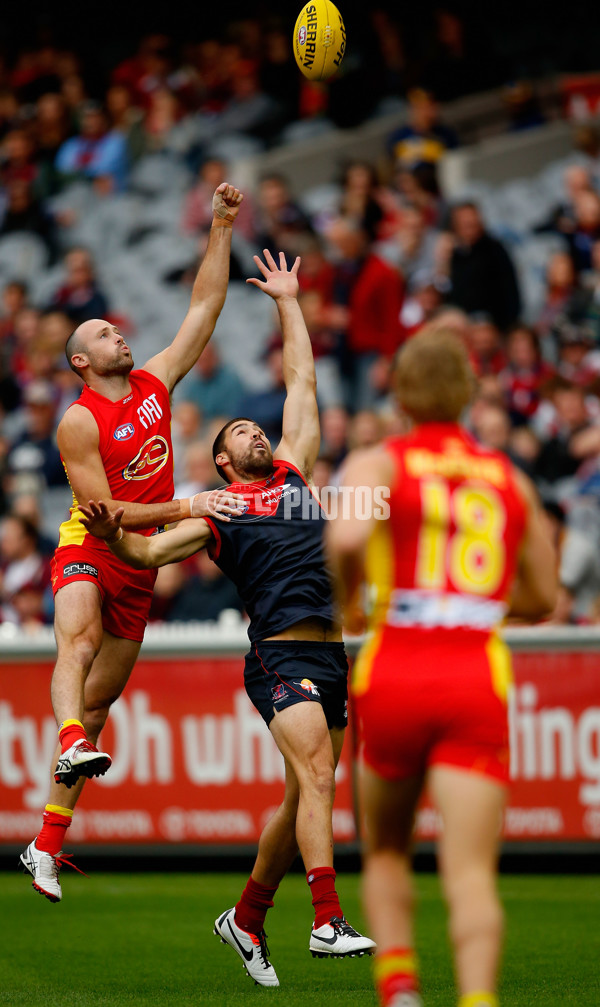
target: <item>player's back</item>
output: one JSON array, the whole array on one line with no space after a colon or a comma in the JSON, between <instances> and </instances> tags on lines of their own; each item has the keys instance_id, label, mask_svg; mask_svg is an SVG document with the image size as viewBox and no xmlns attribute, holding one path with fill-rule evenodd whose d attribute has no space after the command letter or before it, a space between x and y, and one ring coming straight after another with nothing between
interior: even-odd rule
<instances>
[{"instance_id":1,"label":"player's back","mask_svg":"<svg viewBox=\"0 0 600 1007\"><path fill-rule=\"evenodd\" d=\"M395 478L391 487L389 520L378 522L368 547L367 574L373 593L372 625L400 628L489 631L501 620L516 570L520 543L524 534L526 511L510 461L500 453L481 448L462 427L453 423L426 423L416 428L410 435L388 439L383 446L394 460Z\"/></svg>"}]
</instances>

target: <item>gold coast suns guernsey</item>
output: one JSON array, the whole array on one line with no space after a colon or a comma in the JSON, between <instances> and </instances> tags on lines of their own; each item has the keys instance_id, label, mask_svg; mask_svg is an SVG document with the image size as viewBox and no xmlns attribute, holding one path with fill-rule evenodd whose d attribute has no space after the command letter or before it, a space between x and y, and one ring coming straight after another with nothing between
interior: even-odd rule
<instances>
[{"instance_id":1,"label":"gold coast suns guernsey","mask_svg":"<svg viewBox=\"0 0 600 1007\"><path fill-rule=\"evenodd\" d=\"M76 404L89 409L97 423L99 434L99 450L113 500L144 504L152 504L171 500L174 494L170 399L166 386L155 376L145 370L134 370L129 376L131 391L127 396L114 402L85 386ZM60 526L59 547L85 544L86 548L108 550L104 543L89 534L81 523L79 505L74 493L69 519ZM154 530L153 526L140 532L149 536ZM63 461L68 478L68 466Z\"/></svg>"},{"instance_id":2,"label":"gold coast suns guernsey","mask_svg":"<svg viewBox=\"0 0 600 1007\"><path fill-rule=\"evenodd\" d=\"M455 630L460 629L490 631L504 616L526 522L526 509L509 461L503 454L482 448L456 423L427 423L407 436L391 438L383 444L394 460L398 478L391 488L389 520L377 523L368 546L367 573L373 600L371 627Z\"/></svg>"}]
</instances>

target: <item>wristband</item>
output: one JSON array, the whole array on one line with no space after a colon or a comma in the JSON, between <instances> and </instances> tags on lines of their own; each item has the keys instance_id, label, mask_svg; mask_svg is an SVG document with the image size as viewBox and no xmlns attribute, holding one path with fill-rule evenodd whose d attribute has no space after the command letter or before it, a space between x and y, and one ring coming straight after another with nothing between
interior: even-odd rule
<instances>
[{"instance_id":1,"label":"wristband","mask_svg":"<svg viewBox=\"0 0 600 1007\"><path fill-rule=\"evenodd\" d=\"M123 529L120 525L118 530L119 534L115 537L111 539L107 539L105 540L108 545L116 544L118 542L123 538L124 533Z\"/></svg>"}]
</instances>

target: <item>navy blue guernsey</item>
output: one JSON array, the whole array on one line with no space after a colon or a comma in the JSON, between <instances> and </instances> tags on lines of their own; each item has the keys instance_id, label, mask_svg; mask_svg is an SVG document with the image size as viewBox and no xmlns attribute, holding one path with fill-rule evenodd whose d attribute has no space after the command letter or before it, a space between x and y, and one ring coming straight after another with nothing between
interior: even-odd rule
<instances>
[{"instance_id":1,"label":"navy blue guernsey","mask_svg":"<svg viewBox=\"0 0 600 1007\"><path fill-rule=\"evenodd\" d=\"M325 520L321 507L299 471L290 463L276 460L274 472L264 480L252 484L234 483L229 486L231 491L244 496L247 506L245 513L225 523L206 518L216 540L209 546L209 554L217 565L234 583L250 619L248 634L252 644L275 634L303 619L319 617L330 623L334 614L330 580L325 565L322 542Z\"/></svg>"}]
</instances>

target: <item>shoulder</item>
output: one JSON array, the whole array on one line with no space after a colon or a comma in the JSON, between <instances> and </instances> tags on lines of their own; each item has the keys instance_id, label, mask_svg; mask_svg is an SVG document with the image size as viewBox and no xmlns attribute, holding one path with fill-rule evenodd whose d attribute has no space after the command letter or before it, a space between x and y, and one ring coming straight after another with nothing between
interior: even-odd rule
<instances>
[{"instance_id":1,"label":"shoulder","mask_svg":"<svg viewBox=\"0 0 600 1007\"><path fill-rule=\"evenodd\" d=\"M99 434L97 422L89 408L77 402L67 409L60 422L57 429L57 439L61 448L75 440L86 444L97 443Z\"/></svg>"},{"instance_id":2,"label":"shoulder","mask_svg":"<svg viewBox=\"0 0 600 1007\"><path fill-rule=\"evenodd\" d=\"M374 480L389 484L393 481L397 471L397 461L388 443L384 442L370 448L358 449L350 452L343 464L340 475L340 480L342 484L349 482L353 484L371 484Z\"/></svg>"}]
</instances>

